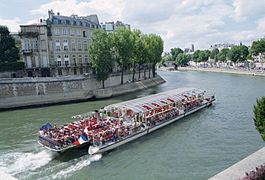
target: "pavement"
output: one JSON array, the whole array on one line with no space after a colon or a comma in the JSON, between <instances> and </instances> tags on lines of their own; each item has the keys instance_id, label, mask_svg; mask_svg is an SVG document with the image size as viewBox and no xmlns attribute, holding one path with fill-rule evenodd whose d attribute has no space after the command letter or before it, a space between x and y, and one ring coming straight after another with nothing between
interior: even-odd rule
<instances>
[{"instance_id":1,"label":"pavement","mask_svg":"<svg viewBox=\"0 0 265 180\"><path fill-rule=\"evenodd\" d=\"M240 161L230 167L219 173L213 177L212 177L208 180L235 180L242 179L244 176L245 178L245 173L248 172L248 173L261 165L265 163L265 147L264 147L259 150Z\"/></svg>"}]
</instances>

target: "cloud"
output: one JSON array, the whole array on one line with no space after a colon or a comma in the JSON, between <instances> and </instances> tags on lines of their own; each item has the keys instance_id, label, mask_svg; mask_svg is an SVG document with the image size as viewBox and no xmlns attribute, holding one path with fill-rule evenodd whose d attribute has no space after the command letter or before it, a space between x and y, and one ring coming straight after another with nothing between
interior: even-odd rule
<instances>
[{"instance_id":1,"label":"cloud","mask_svg":"<svg viewBox=\"0 0 265 180\"><path fill-rule=\"evenodd\" d=\"M3 25L8 27L10 32L18 32L20 28L19 26L20 22L20 19L16 17L17 18L11 19L1 19L0 17L0 25Z\"/></svg>"},{"instance_id":2,"label":"cloud","mask_svg":"<svg viewBox=\"0 0 265 180\"><path fill-rule=\"evenodd\" d=\"M248 18L249 17L255 16L264 15L265 1L263 0L257 0L253 1L245 0L234 0L233 5L235 9L235 18L237 18L239 20L244 20Z\"/></svg>"},{"instance_id":3,"label":"cloud","mask_svg":"<svg viewBox=\"0 0 265 180\"><path fill-rule=\"evenodd\" d=\"M78 2L77 0L54 0L46 4L41 5L38 9L33 10L30 12L34 15L42 15L47 16L48 10L54 9L52 10L55 12L60 12L61 15L65 15L68 16L74 14L76 14L80 16L85 16L91 14L97 14L99 17L100 21L105 21L113 19L116 20L120 18L121 16L121 12L123 9L123 1L121 0L111 0L113 1L105 0L94 0L82 2Z\"/></svg>"},{"instance_id":4,"label":"cloud","mask_svg":"<svg viewBox=\"0 0 265 180\"><path fill-rule=\"evenodd\" d=\"M100 22L120 20L131 25L130 27L139 29L144 33L153 33L158 34L164 39L165 51L169 51L172 47L178 47L182 48L189 47L194 43L196 48L209 48L210 44L227 42L232 43L247 42L264 36L265 28L265 19L263 11L265 4L265 0L257 0L250 2L247 0L164 0L162 1L154 0L88 0L84 1L80 0L50 0L49 2L41 5L35 9L32 9L28 15L21 15L21 17L30 17L26 20L22 21L17 18L6 20L5 21L12 29L16 29L20 23L26 24L31 23L36 23L40 17L48 17L48 10L53 9L55 13L58 12L62 15L68 16L74 14L81 16L85 16L91 14L97 14L99 18ZM4 21L3 19L0 19L0 23ZM34 18L36 20L29 20Z\"/></svg>"}]
</instances>

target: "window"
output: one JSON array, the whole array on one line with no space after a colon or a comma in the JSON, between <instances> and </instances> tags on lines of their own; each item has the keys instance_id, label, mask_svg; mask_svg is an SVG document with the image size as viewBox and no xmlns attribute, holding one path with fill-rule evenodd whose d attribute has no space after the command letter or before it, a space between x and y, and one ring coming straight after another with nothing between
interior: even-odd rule
<instances>
[{"instance_id":1,"label":"window","mask_svg":"<svg viewBox=\"0 0 265 180\"><path fill-rule=\"evenodd\" d=\"M76 55L72 55L72 62L75 67L76 65Z\"/></svg>"},{"instance_id":2,"label":"window","mask_svg":"<svg viewBox=\"0 0 265 180\"><path fill-rule=\"evenodd\" d=\"M76 32L77 36L81 36L81 30L76 30Z\"/></svg>"},{"instance_id":3,"label":"window","mask_svg":"<svg viewBox=\"0 0 265 180\"><path fill-rule=\"evenodd\" d=\"M58 75L61 76L62 74L62 70L60 68L58 71Z\"/></svg>"},{"instance_id":4,"label":"window","mask_svg":"<svg viewBox=\"0 0 265 180\"><path fill-rule=\"evenodd\" d=\"M78 51L82 51L82 47L81 40L78 40L77 44L78 46Z\"/></svg>"},{"instance_id":5,"label":"window","mask_svg":"<svg viewBox=\"0 0 265 180\"><path fill-rule=\"evenodd\" d=\"M76 44L74 39L71 40L71 45L72 51L75 51L76 49Z\"/></svg>"},{"instance_id":6,"label":"window","mask_svg":"<svg viewBox=\"0 0 265 180\"><path fill-rule=\"evenodd\" d=\"M83 74L83 68L80 68L80 74Z\"/></svg>"},{"instance_id":7,"label":"window","mask_svg":"<svg viewBox=\"0 0 265 180\"><path fill-rule=\"evenodd\" d=\"M64 28L63 31L63 35L68 35L69 33L68 34L68 29Z\"/></svg>"},{"instance_id":8,"label":"window","mask_svg":"<svg viewBox=\"0 0 265 180\"><path fill-rule=\"evenodd\" d=\"M29 39L25 39L24 42L24 51L30 51L31 50L31 46L30 41Z\"/></svg>"},{"instance_id":9,"label":"window","mask_svg":"<svg viewBox=\"0 0 265 180\"><path fill-rule=\"evenodd\" d=\"M66 55L64 57L64 63L66 67L69 66L69 57L70 56Z\"/></svg>"},{"instance_id":10,"label":"window","mask_svg":"<svg viewBox=\"0 0 265 180\"><path fill-rule=\"evenodd\" d=\"M75 35L75 29L71 29L70 31L70 35L73 36Z\"/></svg>"},{"instance_id":11,"label":"window","mask_svg":"<svg viewBox=\"0 0 265 180\"><path fill-rule=\"evenodd\" d=\"M82 65L83 61L82 63L83 58L82 60L82 55L79 55L78 58L78 64L81 65Z\"/></svg>"},{"instance_id":12,"label":"window","mask_svg":"<svg viewBox=\"0 0 265 180\"><path fill-rule=\"evenodd\" d=\"M60 35L60 29L59 28L55 28L54 31L55 36L56 35Z\"/></svg>"},{"instance_id":13,"label":"window","mask_svg":"<svg viewBox=\"0 0 265 180\"><path fill-rule=\"evenodd\" d=\"M87 64L88 64L88 55L84 55L84 63Z\"/></svg>"},{"instance_id":14,"label":"window","mask_svg":"<svg viewBox=\"0 0 265 180\"><path fill-rule=\"evenodd\" d=\"M64 51L68 51L68 40L66 39L64 40L63 41L63 49Z\"/></svg>"},{"instance_id":15,"label":"window","mask_svg":"<svg viewBox=\"0 0 265 180\"><path fill-rule=\"evenodd\" d=\"M87 32L85 31L83 31L83 37L87 37Z\"/></svg>"},{"instance_id":16,"label":"window","mask_svg":"<svg viewBox=\"0 0 265 180\"><path fill-rule=\"evenodd\" d=\"M61 49L60 44L60 40L55 40L55 43L56 51L60 51Z\"/></svg>"},{"instance_id":17,"label":"window","mask_svg":"<svg viewBox=\"0 0 265 180\"><path fill-rule=\"evenodd\" d=\"M37 51L38 49L38 40L34 40L33 43L34 50Z\"/></svg>"},{"instance_id":18,"label":"window","mask_svg":"<svg viewBox=\"0 0 265 180\"><path fill-rule=\"evenodd\" d=\"M59 54L57 57L57 66L60 67L62 66L61 60L61 56Z\"/></svg>"},{"instance_id":19,"label":"window","mask_svg":"<svg viewBox=\"0 0 265 180\"><path fill-rule=\"evenodd\" d=\"M87 40L84 40L84 46L83 44L84 48L84 51L87 51L88 49L88 47Z\"/></svg>"}]
</instances>

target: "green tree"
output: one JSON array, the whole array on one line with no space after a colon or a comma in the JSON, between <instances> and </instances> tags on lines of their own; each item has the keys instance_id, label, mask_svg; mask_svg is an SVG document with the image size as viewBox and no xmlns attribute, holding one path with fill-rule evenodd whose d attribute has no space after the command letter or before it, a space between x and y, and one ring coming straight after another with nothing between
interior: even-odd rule
<instances>
[{"instance_id":1,"label":"green tree","mask_svg":"<svg viewBox=\"0 0 265 180\"><path fill-rule=\"evenodd\" d=\"M113 65L112 47L112 42L110 36L105 31L101 30L97 30L93 32L92 39L92 44L89 49L89 53L92 65L96 72L97 78L98 81L102 81L102 88L105 88L104 82L109 76L112 71Z\"/></svg>"},{"instance_id":2,"label":"green tree","mask_svg":"<svg viewBox=\"0 0 265 180\"><path fill-rule=\"evenodd\" d=\"M206 51L200 51L199 53L198 62L203 62L207 61L209 56L208 55Z\"/></svg>"},{"instance_id":3,"label":"green tree","mask_svg":"<svg viewBox=\"0 0 265 180\"><path fill-rule=\"evenodd\" d=\"M121 84L123 84L123 76L125 68L129 67L128 66L131 62L133 56L134 42L134 38L133 34L129 29L125 28L120 28L115 32L113 33L113 37L114 47L115 57L118 64L121 69Z\"/></svg>"},{"instance_id":4,"label":"green tree","mask_svg":"<svg viewBox=\"0 0 265 180\"><path fill-rule=\"evenodd\" d=\"M155 77L156 65L157 63L161 61L162 57L163 49L163 41L161 37L157 35L152 34L145 36L145 41L147 45L148 51L147 55L148 57L148 63L150 63L152 67L152 71L153 77Z\"/></svg>"},{"instance_id":5,"label":"green tree","mask_svg":"<svg viewBox=\"0 0 265 180\"><path fill-rule=\"evenodd\" d=\"M247 57L249 53L248 48L248 47L244 45L240 45L238 46L233 46L229 52L228 54L228 58L232 61L237 63L239 62L243 62L247 60Z\"/></svg>"},{"instance_id":6,"label":"green tree","mask_svg":"<svg viewBox=\"0 0 265 180\"><path fill-rule=\"evenodd\" d=\"M217 56L219 52L219 49L215 48L211 51L210 58L215 60L216 62L217 60Z\"/></svg>"},{"instance_id":7,"label":"green tree","mask_svg":"<svg viewBox=\"0 0 265 180\"><path fill-rule=\"evenodd\" d=\"M132 55L133 72L132 80L134 83L136 68L136 64L138 64L138 70L139 74L138 79L140 79L140 76L141 72L140 67L145 63L147 54L147 48L144 39L144 35L142 34L140 30L134 30L133 33L134 40L133 57Z\"/></svg>"},{"instance_id":8,"label":"green tree","mask_svg":"<svg viewBox=\"0 0 265 180\"><path fill-rule=\"evenodd\" d=\"M18 61L20 58L19 54L19 50L15 43L15 41L13 37L11 36L9 31L7 27L5 26L1 26L0 24L0 71L19 70L24 68L24 62L18 62Z\"/></svg>"},{"instance_id":9,"label":"green tree","mask_svg":"<svg viewBox=\"0 0 265 180\"><path fill-rule=\"evenodd\" d=\"M261 40L255 41L253 42L250 50L251 52L251 54L256 55L258 55L260 53L265 53L265 39L263 39Z\"/></svg>"},{"instance_id":10,"label":"green tree","mask_svg":"<svg viewBox=\"0 0 265 180\"><path fill-rule=\"evenodd\" d=\"M5 26L0 26L0 62L17 62L17 59L18 61L20 57L19 54L19 50L16 46L14 38L11 36L9 31L7 27Z\"/></svg>"},{"instance_id":11,"label":"green tree","mask_svg":"<svg viewBox=\"0 0 265 180\"><path fill-rule=\"evenodd\" d=\"M177 57L180 53L183 53L183 50L179 48L172 48L170 51L170 52L172 56L173 61L175 61Z\"/></svg>"},{"instance_id":12,"label":"green tree","mask_svg":"<svg viewBox=\"0 0 265 180\"><path fill-rule=\"evenodd\" d=\"M224 62L227 61L227 57L230 50L227 48L225 48L220 51L219 52L217 56L217 60Z\"/></svg>"},{"instance_id":13,"label":"green tree","mask_svg":"<svg viewBox=\"0 0 265 180\"><path fill-rule=\"evenodd\" d=\"M199 62L199 55L201 51L202 50L196 50L193 55L193 57L192 55L193 59L195 62Z\"/></svg>"},{"instance_id":14,"label":"green tree","mask_svg":"<svg viewBox=\"0 0 265 180\"><path fill-rule=\"evenodd\" d=\"M265 141L265 97L261 97L263 98L257 99L256 104L255 106L254 104L254 108L253 110L254 114L254 118L253 118L256 128L260 134L263 140Z\"/></svg>"},{"instance_id":15,"label":"green tree","mask_svg":"<svg viewBox=\"0 0 265 180\"><path fill-rule=\"evenodd\" d=\"M176 63L179 65L184 65L188 63L189 62L189 58L188 55L184 54L185 53L182 53L178 54L178 55L176 59Z\"/></svg>"}]
</instances>

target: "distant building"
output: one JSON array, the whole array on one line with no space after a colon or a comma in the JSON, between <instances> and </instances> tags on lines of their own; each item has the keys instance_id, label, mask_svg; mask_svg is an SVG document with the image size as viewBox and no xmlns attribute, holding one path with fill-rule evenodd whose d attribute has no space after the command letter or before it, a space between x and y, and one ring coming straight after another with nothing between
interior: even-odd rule
<instances>
[{"instance_id":1,"label":"distant building","mask_svg":"<svg viewBox=\"0 0 265 180\"><path fill-rule=\"evenodd\" d=\"M119 21L115 22L107 22L101 23L101 28L107 32L113 32L117 30L117 29L121 27L125 28L130 29L130 25L128 24L124 24L123 22Z\"/></svg>"},{"instance_id":2,"label":"distant building","mask_svg":"<svg viewBox=\"0 0 265 180\"><path fill-rule=\"evenodd\" d=\"M55 16L54 11L50 10L48 19L41 19L39 23L27 25L21 25L21 30L19 33L22 43L22 53L26 68L27 73L29 77L36 76L42 76L44 77L49 76L72 75L88 73L89 69L89 59L88 48L91 43L92 30L100 28L99 21L97 15L91 15L83 17L78 17L77 15L67 16L63 16L58 13Z\"/></svg>"},{"instance_id":3,"label":"distant building","mask_svg":"<svg viewBox=\"0 0 265 180\"><path fill-rule=\"evenodd\" d=\"M221 50L225 48L231 49L234 45L235 46L234 44L226 43L221 43L217 44L214 44L210 46L211 51L212 50L216 48L220 50Z\"/></svg>"},{"instance_id":4,"label":"distant building","mask_svg":"<svg viewBox=\"0 0 265 180\"><path fill-rule=\"evenodd\" d=\"M184 53L189 54L193 54L195 50L194 45L193 43L191 46L191 48L184 48Z\"/></svg>"}]
</instances>

